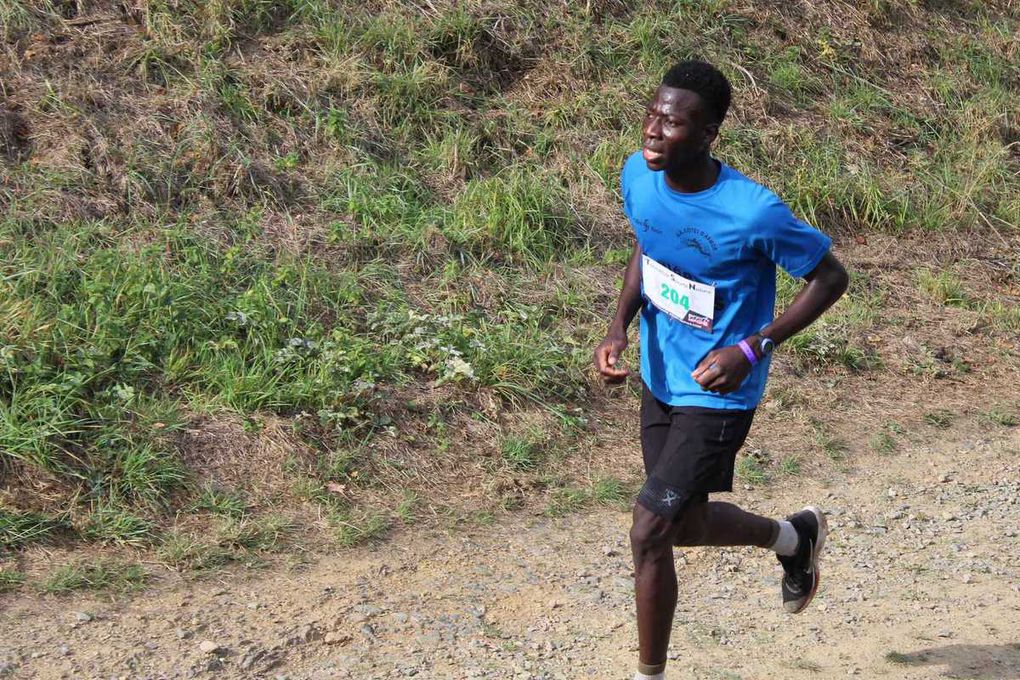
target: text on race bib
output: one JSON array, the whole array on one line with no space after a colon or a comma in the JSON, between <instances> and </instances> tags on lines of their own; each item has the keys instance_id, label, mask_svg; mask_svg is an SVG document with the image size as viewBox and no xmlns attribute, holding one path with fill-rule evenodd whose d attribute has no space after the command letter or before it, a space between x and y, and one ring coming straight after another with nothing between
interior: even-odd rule
<instances>
[{"instance_id":1,"label":"text on race bib","mask_svg":"<svg viewBox=\"0 0 1020 680\"><path fill-rule=\"evenodd\" d=\"M695 328L711 332L713 321L715 297L715 286L703 284L687 279L671 271L646 255L642 255L642 277L645 297L658 309L677 321Z\"/></svg>"}]
</instances>

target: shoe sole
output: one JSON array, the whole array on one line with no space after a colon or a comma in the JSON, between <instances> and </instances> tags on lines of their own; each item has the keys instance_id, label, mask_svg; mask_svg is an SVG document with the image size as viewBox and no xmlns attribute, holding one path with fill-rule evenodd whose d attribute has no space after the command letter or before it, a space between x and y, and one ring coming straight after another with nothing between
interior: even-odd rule
<instances>
[{"instance_id":1,"label":"shoe sole","mask_svg":"<svg viewBox=\"0 0 1020 680\"><path fill-rule=\"evenodd\" d=\"M818 560L825 543L826 537L828 532L827 521L823 512L817 506L807 506L802 511L809 511L814 515L818 524L818 534L812 552L811 559L812 571L815 577L812 588L805 599L798 608L790 613L795 614L799 613L805 609L813 599L817 591L821 578L820 570L818 566Z\"/></svg>"}]
</instances>

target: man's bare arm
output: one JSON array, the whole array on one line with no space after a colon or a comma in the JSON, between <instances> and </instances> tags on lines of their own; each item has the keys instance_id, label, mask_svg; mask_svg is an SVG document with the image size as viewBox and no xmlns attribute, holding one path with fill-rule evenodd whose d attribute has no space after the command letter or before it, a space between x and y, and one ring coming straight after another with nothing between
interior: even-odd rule
<instances>
[{"instance_id":1,"label":"man's bare arm","mask_svg":"<svg viewBox=\"0 0 1020 680\"><path fill-rule=\"evenodd\" d=\"M627 329L642 304L640 264L641 250L639 244L635 242L629 262L625 271L623 285L617 303L616 311L605 338L594 351L594 364L607 383L620 383L630 374L629 370L616 367L620 355L627 347Z\"/></svg>"},{"instance_id":2,"label":"man's bare arm","mask_svg":"<svg viewBox=\"0 0 1020 680\"><path fill-rule=\"evenodd\" d=\"M787 309L769 325L762 329L762 334L772 339L777 345L804 329L812 323L845 293L849 282L849 276L840 261L830 252L825 255L815 269L804 277L807 281ZM723 394L736 391L749 373L752 366L737 344L710 351L691 375L706 390ZM756 334L747 339L760 359L759 345L761 337Z\"/></svg>"},{"instance_id":3,"label":"man's bare arm","mask_svg":"<svg viewBox=\"0 0 1020 680\"><path fill-rule=\"evenodd\" d=\"M764 335L772 339L777 345L800 332L812 323L844 294L849 284L849 277L845 269L836 257L830 251L823 258L813 271L805 276L807 283L798 293L788 308L770 324L762 330Z\"/></svg>"}]
</instances>

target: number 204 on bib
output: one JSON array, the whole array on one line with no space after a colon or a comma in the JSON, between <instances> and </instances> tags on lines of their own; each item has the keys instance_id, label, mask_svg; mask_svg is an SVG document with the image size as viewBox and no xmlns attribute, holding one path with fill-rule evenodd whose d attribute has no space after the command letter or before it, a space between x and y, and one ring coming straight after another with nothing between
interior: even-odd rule
<instances>
[{"instance_id":1,"label":"number 204 on bib","mask_svg":"<svg viewBox=\"0 0 1020 680\"><path fill-rule=\"evenodd\" d=\"M671 271L646 255L642 255L642 274L644 294L655 307L681 323L710 332L712 331L715 295L715 287L689 280Z\"/></svg>"}]
</instances>

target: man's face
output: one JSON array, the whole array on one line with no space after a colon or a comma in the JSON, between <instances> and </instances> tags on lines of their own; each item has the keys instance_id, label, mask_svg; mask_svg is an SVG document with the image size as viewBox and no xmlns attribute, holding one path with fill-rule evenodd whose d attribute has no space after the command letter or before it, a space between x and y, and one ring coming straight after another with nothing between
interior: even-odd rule
<instances>
[{"instance_id":1,"label":"man's face","mask_svg":"<svg viewBox=\"0 0 1020 680\"><path fill-rule=\"evenodd\" d=\"M701 157L708 149L718 132L718 126L707 113L699 95L689 90L660 85L648 106L643 127L643 156L650 170L679 169Z\"/></svg>"}]
</instances>

